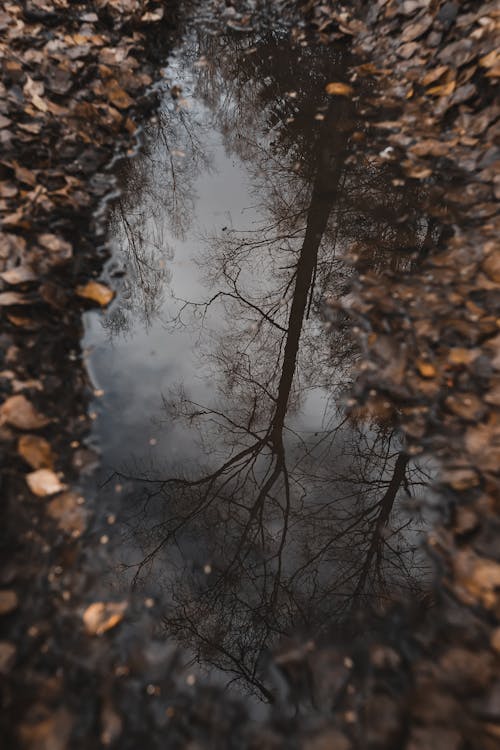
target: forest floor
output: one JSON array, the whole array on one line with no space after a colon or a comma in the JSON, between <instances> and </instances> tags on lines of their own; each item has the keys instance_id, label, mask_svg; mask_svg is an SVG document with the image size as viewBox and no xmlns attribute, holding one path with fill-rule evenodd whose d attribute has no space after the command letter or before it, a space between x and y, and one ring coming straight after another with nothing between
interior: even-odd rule
<instances>
[{"instance_id":1,"label":"forest floor","mask_svg":"<svg viewBox=\"0 0 500 750\"><path fill-rule=\"evenodd\" d=\"M439 572L432 619L406 637L368 644L353 654L345 644L328 647L328 663L340 665L331 682L333 709L318 722L279 716L260 728L245 721L245 709L208 689L187 695L177 683L170 651L161 662L144 644L126 642L117 625L131 613L115 603L92 601L92 579L80 565L90 507L71 487L90 459L83 444L89 425L88 406L91 392L80 349L82 311L93 305L107 306L114 291L96 280L106 257L104 225L106 199L113 190L112 160L137 150L137 128L155 108L154 84L184 9L181 3L146 0L28 0L22 4L1 0L0 7L2 78L0 85L0 215L0 313L1 317L0 418L1 485L3 506L0 617L1 732L5 746L45 750L106 747L230 748L238 747L326 749L389 748L456 750L497 748L500 741L500 417L500 304L498 103L494 95L500 71L497 43L500 20L496 3L380 0L374 4L273 3L273 11L289 19L295 44L315 37L320 44L348 42L359 62L351 71L351 94L362 79L373 80L373 95L367 102L363 157L398 160L406 177L427 186L439 221L445 206L451 231L414 274L372 273L352 250L359 277L349 297L331 303L352 317L364 359L354 391L352 409L380 417L382 411L397 417L411 452L437 454L443 469L439 480L446 521L432 532L428 541ZM237 32L259 23L268 10L254 3L214 4L210 11ZM153 699L156 690L173 698L176 709L160 715ZM298 655L297 670L312 671L306 649Z\"/></svg>"}]
</instances>

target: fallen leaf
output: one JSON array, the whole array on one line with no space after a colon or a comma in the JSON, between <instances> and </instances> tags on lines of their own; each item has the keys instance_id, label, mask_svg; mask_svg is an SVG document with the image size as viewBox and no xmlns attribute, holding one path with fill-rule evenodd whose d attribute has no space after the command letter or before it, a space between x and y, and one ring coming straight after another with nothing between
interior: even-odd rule
<instances>
[{"instance_id":1,"label":"fallen leaf","mask_svg":"<svg viewBox=\"0 0 500 750\"><path fill-rule=\"evenodd\" d=\"M448 469L442 473L442 481L450 485L454 489L458 491L469 489L478 485L479 481L477 474L474 470L465 468L457 468L455 469Z\"/></svg>"},{"instance_id":2,"label":"fallen leaf","mask_svg":"<svg viewBox=\"0 0 500 750\"><path fill-rule=\"evenodd\" d=\"M435 82L450 70L448 66L442 65L434 68L427 73L422 80L422 85L426 87Z\"/></svg>"},{"instance_id":3,"label":"fallen leaf","mask_svg":"<svg viewBox=\"0 0 500 750\"><path fill-rule=\"evenodd\" d=\"M462 591L463 596L467 602L481 601L484 606L490 608L495 604L495 589L500 588L500 564L493 560L478 557L470 551L465 550L457 553L453 560L453 565L455 578Z\"/></svg>"},{"instance_id":4,"label":"fallen leaf","mask_svg":"<svg viewBox=\"0 0 500 750\"><path fill-rule=\"evenodd\" d=\"M331 82L326 85L325 89L326 93L330 95L343 96L350 97L353 93L353 88L347 84L340 82Z\"/></svg>"},{"instance_id":5,"label":"fallen leaf","mask_svg":"<svg viewBox=\"0 0 500 750\"><path fill-rule=\"evenodd\" d=\"M83 615L83 620L86 631L88 635L100 635L118 625L122 620L127 606L127 602L95 602L86 609Z\"/></svg>"},{"instance_id":6,"label":"fallen leaf","mask_svg":"<svg viewBox=\"0 0 500 750\"><path fill-rule=\"evenodd\" d=\"M418 360L417 365L418 370L421 376L425 378L431 378L436 377L437 371L434 365L427 361L423 360Z\"/></svg>"},{"instance_id":7,"label":"fallen leaf","mask_svg":"<svg viewBox=\"0 0 500 750\"><path fill-rule=\"evenodd\" d=\"M15 610L19 604L18 598L16 592L11 590L0 590L0 615L8 614Z\"/></svg>"},{"instance_id":8,"label":"fallen leaf","mask_svg":"<svg viewBox=\"0 0 500 750\"><path fill-rule=\"evenodd\" d=\"M34 469L46 468L53 469L54 458L51 447L48 441L39 436L28 434L20 437L18 444L18 452L27 463Z\"/></svg>"},{"instance_id":9,"label":"fallen leaf","mask_svg":"<svg viewBox=\"0 0 500 750\"><path fill-rule=\"evenodd\" d=\"M338 730L333 728L328 728L313 735L313 736L306 738L304 743L300 746L305 750L351 750L352 745L348 738Z\"/></svg>"},{"instance_id":10,"label":"fallen leaf","mask_svg":"<svg viewBox=\"0 0 500 750\"><path fill-rule=\"evenodd\" d=\"M94 301L103 306L108 305L114 297L114 292L107 286L99 282L94 281L90 281L83 285L79 285L76 289L76 294L80 297Z\"/></svg>"},{"instance_id":11,"label":"fallen leaf","mask_svg":"<svg viewBox=\"0 0 500 750\"><path fill-rule=\"evenodd\" d=\"M0 641L0 674L5 675L9 673L13 666L15 662L16 654L16 647L12 643L5 641Z\"/></svg>"},{"instance_id":12,"label":"fallen leaf","mask_svg":"<svg viewBox=\"0 0 500 750\"><path fill-rule=\"evenodd\" d=\"M434 96L448 96L454 92L456 85L456 81L451 81L444 84L429 88L428 93Z\"/></svg>"},{"instance_id":13,"label":"fallen leaf","mask_svg":"<svg viewBox=\"0 0 500 750\"><path fill-rule=\"evenodd\" d=\"M18 292L4 292L0 294L0 307L8 307L18 305L23 305L28 304L32 301L27 296L22 294Z\"/></svg>"},{"instance_id":14,"label":"fallen leaf","mask_svg":"<svg viewBox=\"0 0 500 750\"><path fill-rule=\"evenodd\" d=\"M7 283L11 285L15 285L36 280L37 277L34 271L28 266L16 266L0 274L0 278Z\"/></svg>"},{"instance_id":15,"label":"fallen leaf","mask_svg":"<svg viewBox=\"0 0 500 750\"><path fill-rule=\"evenodd\" d=\"M75 721L74 717L65 707L61 707L56 710L50 710L46 704L40 703L34 705L28 720L20 724L18 731L21 746L33 750L68 750L71 746L70 738Z\"/></svg>"},{"instance_id":16,"label":"fallen leaf","mask_svg":"<svg viewBox=\"0 0 500 750\"><path fill-rule=\"evenodd\" d=\"M56 474L52 470L43 468L27 474L26 479L27 483L31 491L36 495L40 497L44 497L52 495L65 489L66 485L62 484Z\"/></svg>"},{"instance_id":17,"label":"fallen leaf","mask_svg":"<svg viewBox=\"0 0 500 750\"><path fill-rule=\"evenodd\" d=\"M486 409L481 399L479 399L474 393L455 393L447 397L445 402L450 411L466 420L472 421L476 421L480 419L484 416Z\"/></svg>"},{"instance_id":18,"label":"fallen leaf","mask_svg":"<svg viewBox=\"0 0 500 750\"><path fill-rule=\"evenodd\" d=\"M433 22L433 18L429 15L426 15L414 23L409 24L404 30L401 35L401 40L404 42L409 42L413 41L425 33L431 26Z\"/></svg>"},{"instance_id":19,"label":"fallen leaf","mask_svg":"<svg viewBox=\"0 0 500 750\"><path fill-rule=\"evenodd\" d=\"M38 236L38 242L40 245L51 253L51 263L55 264L60 263L69 259L72 257L72 245L57 235L50 233L44 233Z\"/></svg>"},{"instance_id":20,"label":"fallen leaf","mask_svg":"<svg viewBox=\"0 0 500 750\"><path fill-rule=\"evenodd\" d=\"M15 427L25 430L37 429L47 425L50 421L47 417L37 411L33 404L22 394L12 396L5 401L0 408L0 419Z\"/></svg>"},{"instance_id":21,"label":"fallen leaf","mask_svg":"<svg viewBox=\"0 0 500 750\"><path fill-rule=\"evenodd\" d=\"M497 66L500 61L500 51L497 49L495 49L486 55L485 55L479 59L479 65L486 68L493 68Z\"/></svg>"},{"instance_id":22,"label":"fallen leaf","mask_svg":"<svg viewBox=\"0 0 500 750\"><path fill-rule=\"evenodd\" d=\"M134 101L127 93L124 89L120 87L116 80L112 80L106 85L105 90L109 100L113 105L119 109L125 109L133 105Z\"/></svg>"},{"instance_id":23,"label":"fallen leaf","mask_svg":"<svg viewBox=\"0 0 500 750\"><path fill-rule=\"evenodd\" d=\"M86 513L80 501L80 496L71 492L63 492L51 500L45 508L49 516L56 521L59 529L74 536L80 536L86 528Z\"/></svg>"},{"instance_id":24,"label":"fallen leaf","mask_svg":"<svg viewBox=\"0 0 500 750\"><path fill-rule=\"evenodd\" d=\"M498 627L493 630L490 641L492 647L495 652L500 655L500 627Z\"/></svg>"},{"instance_id":25,"label":"fallen leaf","mask_svg":"<svg viewBox=\"0 0 500 750\"><path fill-rule=\"evenodd\" d=\"M482 269L491 280L495 282L500 284L500 253L496 252L491 254L482 262Z\"/></svg>"}]
</instances>

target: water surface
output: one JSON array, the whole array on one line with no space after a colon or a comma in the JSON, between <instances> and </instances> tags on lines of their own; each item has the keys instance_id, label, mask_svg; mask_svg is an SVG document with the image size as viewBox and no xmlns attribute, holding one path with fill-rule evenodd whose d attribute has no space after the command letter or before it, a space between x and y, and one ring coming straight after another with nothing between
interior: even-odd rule
<instances>
[{"instance_id":1,"label":"water surface","mask_svg":"<svg viewBox=\"0 0 500 750\"><path fill-rule=\"evenodd\" d=\"M359 355L347 315L332 312L331 302L348 295L356 266L375 272L391 267L409 273L436 239L436 227L423 208L419 188L406 186L386 159L354 159L364 138L360 106L370 87L351 96L327 96L326 82L347 82L350 62L347 50L293 45L279 35L214 37L191 34L169 62L163 102L156 121L148 125L143 153L120 170L121 196L111 213L109 233L115 248L108 275L124 274L118 297L105 315L88 314L85 343L91 375L98 393L92 441L101 451L101 470L88 482L99 485L97 529L108 524L97 567L103 591L122 596L133 587L151 607L155 635L182 646L187 674L233 685L265 702L274 701L279 687L269 671L270 656L297 642L311 645L338 632L353 638L370 626L370 619L402 596L422 602L429 582L428 562L420 549L426 522L421 509L431 471L429 460L412 461L384 403L370 419L348 408L350 389L359 372Z\"/></svg>"}]
</instances>

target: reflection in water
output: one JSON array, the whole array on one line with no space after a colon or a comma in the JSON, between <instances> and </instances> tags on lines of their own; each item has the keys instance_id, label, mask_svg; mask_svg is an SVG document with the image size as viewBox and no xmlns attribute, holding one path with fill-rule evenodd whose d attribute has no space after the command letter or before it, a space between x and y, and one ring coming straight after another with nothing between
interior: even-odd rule
<instances>
[{"instance_id":1,"label":"reflection in water","mask_svg":"<svg viewBox=\"0 0 500 750\"><path fill-rule=\"evenodd\" d=\"M140 158L123 168L124 193L115 208L109 228L120 244L113 263L127 268L122 295L104 321L89 318L87 341L93 348L91 367L106 396L95 428L103 450L104 473L117 469L125 492L112 500L111 482L103 488L102 508L114 508L126 533L111 554L133 572L133 581L159 599L164 634L182 644L200 667L213 667L267 702L274 700L274 687L266 676L266 654L291 635L317 639L337 628L362 629L361 619L401 595L423 596L427 563L418 546L423 521L410 515L428 481L428 466L412 461L387 415L368 420L345 415L345 397L356 374L357 353L345 319L325 334L324 301L347 293L353 269L345 257L354 250L360 267L377 270L389 265L405 272L439 240L439 228L423 213L421 189L404 187L384 160L353 160L352 153L362 136L354 99L324 95L325 82L346 80L346 51L292 46L278 38L190 38L167 71L181 91L176 99L168 97Z\"/></svg>"}]
</instances>

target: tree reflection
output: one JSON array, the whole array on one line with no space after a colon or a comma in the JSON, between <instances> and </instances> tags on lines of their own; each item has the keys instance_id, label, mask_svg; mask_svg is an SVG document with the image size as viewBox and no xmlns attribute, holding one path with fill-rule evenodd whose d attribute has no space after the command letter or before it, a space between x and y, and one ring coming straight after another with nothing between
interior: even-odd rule
<instances>
[{"instance_id":1,"label":"tree reflection","mask_svg":"<svg viewBox=\"0 0 500 750\"><path fill-rule=\"evenodd\" d=\"M212 286L206 299L181 300L171 325L205 330L199 353L217 391L212 403L196 403L184 386L165 398L166 419L185 422L199 450L195 461L158 479L147 472L128 474L142 486L149 510L156 499L158 511L145 513L136 531L145 551L135 580L154 574L169 593L169 606L163 620L166 632L188 648L195 659L232 675L264 700L273 700L273 691L264 674L264 653L282 638L297 632L316 638L338 623L354 622L356 612L374 610L404 591L417 595L425 584L425 564L418 551L418 522L412 521L402 501L417 497L428 480L425 468L412 463L390 420L357 421L344 413L343 397L355 374L357 355L344 321L328 340L320 323L322 302L327 295L341 296L347 288L352 269L345 261L345 252L354 242L361 261L375 269L388 265L409 270L416 257L438 239L436 226L422 210L417 188L411 194L398 188L391 170L382 162L353 165L351 158L360 126L352 99L324 95L325 81L345 79L346 52L287 48L277 39L265 38L242 50L242 41L202 39L203 64L195 77L195 90L211 109L227 148L246 163L262 221L251 230L231 226L206 236L199 261Z\"/></svg>"}]
</instances>

